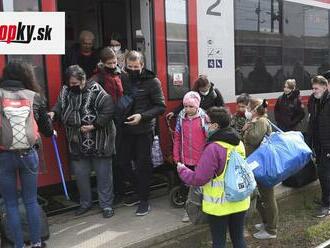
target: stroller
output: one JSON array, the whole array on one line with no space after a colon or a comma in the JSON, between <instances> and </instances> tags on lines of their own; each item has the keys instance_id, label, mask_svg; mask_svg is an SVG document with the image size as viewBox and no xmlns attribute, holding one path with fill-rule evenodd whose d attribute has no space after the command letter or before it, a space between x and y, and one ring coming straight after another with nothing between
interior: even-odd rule
<instances>
[{"instance_id":1,"label":"stroller","mask_svg":"<svg viewBox=\"0 0 330 248\"><path fill-rule=\"evenodd\" d=\"M166 124L168 129L168 133L170 137L170 141L167 148L167 154L166 161L168 164L172 164L174 169L175 169L174 174L175 175L173 187L170 189L169 194L169 201L171 206L175 208L180 208L184 207L185 203L186 202L189 189L189 187L182 182L179 177L176 170L176 165L175 167L172 155L174 139L174 129L172 128L173 124L170 119L166 118Z\"/></svg>"}]
</instances>

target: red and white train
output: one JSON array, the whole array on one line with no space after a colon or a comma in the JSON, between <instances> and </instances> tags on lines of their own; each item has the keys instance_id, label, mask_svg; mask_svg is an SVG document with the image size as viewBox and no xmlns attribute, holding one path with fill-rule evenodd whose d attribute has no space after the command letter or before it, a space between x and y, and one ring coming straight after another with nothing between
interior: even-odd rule
<instances>
[{"instance_id":1,"label":"red and white train","mask_svg":"<svg viewBox=\"0 0 330 248\"><path fill-rule=\"evenodd\" d=\"M108 46L109 36L113 33L119 34L123 45L128 49L141 50L145 55L147 68L155 71L160 79L169 111L178 105L180 100L199 74L206 74L221 92L228 106L233 110L236 96L244 91L268 99L276 99L281 91L283 81L288 78L295 78L303 96L309 95L310 79L312 75L330 69L330 0L161 0L0 0L1 11L64 11L66 18L66 46L69 47L78 40L79 32L86 29L92 31L96 37L96 47ZM33 64L39 81L42 85L48 100L49 107L54 105L61 85L62 59L60 55L0 55L0 70L10 60L22 60ZM39 176L39 187L61 183L52 146L49 140L44 139L44 149L47 171ZM64 161L66 179L70 180L64 133L60 132L59 136L61 153ZM165 121L160 121L160 125L163 147L167 145L168 139Z\"/></svg>"}]
</instances>

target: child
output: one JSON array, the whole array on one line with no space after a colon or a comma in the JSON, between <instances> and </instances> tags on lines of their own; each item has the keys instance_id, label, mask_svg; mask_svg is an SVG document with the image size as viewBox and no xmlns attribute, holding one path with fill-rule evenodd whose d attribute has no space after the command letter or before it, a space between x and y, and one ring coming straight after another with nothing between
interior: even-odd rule
<instances>
[{"instance_id":1,"label":"child","mask_svg":"<svg viewBox=\"0 0 330 248\"><path fill-rule=\"evenodd\" d=\"M173 158L176 163L180 162L193 169L199 160L205 144L206 144L207 132L206 121L207 123L207 116L203 109L200 108L200 103L201 99L198 93L193 91L190 91L184 96L183 101L184 108L178 115L176 127L174 135L173 154ZM186 213L181 221L186 222L190 220Z\"/></svg>"},{"instance_id":2,"label":"child","mask_svg":"<svg viewBox=\"0 0 330 248\"><path fill-rule=\"evenodd\" d=\"M91 78L99 83L109 95L111 95L113 102L116 104L118 100L123 94L123 88L121 79L120 74L121 76L121 69L117 65L117 58L115 52L111 48L107 47L101 50L100 56L101 60L96 71L96 74Z\"/></svg>"},{"instance_id":3,"label":"child","mask_svg":"<svg viewBox=\"0 0 330 248\"><path fill-rule=\"evenodd\" d=\"M284 131L297 130L295 131L301 130L302 126L301 127L301 122L305 116L304 107L300 99L300 91L296 87L296 83L295 79L287 79L284 84L283 94L279 97L275 105L274 111L275 119L277 123L278 127Z\"/></svg>"},{"instance_id":4,"label":"child","mask_svg":"<svg viewBox=\"0 0 330 248\"><path fill-rule=\"evenodd\" d=\"M247 93L243 93L237 98L236 103L237 103L236 108L236 113L233 115L231 125L242 137L242 129L245 123L246 123L246 119L245 112L246 112L249 101L249 96Z\"/></svg>"}]
</instances>

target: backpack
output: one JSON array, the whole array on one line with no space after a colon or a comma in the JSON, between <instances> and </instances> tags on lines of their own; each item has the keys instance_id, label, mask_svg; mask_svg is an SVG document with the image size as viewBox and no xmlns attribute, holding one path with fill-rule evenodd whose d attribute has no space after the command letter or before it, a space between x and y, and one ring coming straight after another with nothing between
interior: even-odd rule
<instances>
[{"instance_id":1,"label":"backpack","mask_svg":"<svg viewBox=\"0 0 330 248\"><path fill-rule=\"evenodd\" d=\"M11 91L1 88L0 91L0 148L4 150L11 150L28 149L34 146L39 138L38 127L36 121L34 117L33 109L33 105L34 97L36 93L30 90L26 89L19 90L15 91Z\"/></svg>"},{"instance_id":2,"label":"backpack","mask_svg":"<svg viewBox=\"0 0 330 248\"><path fill-rule=\"evenodd\" d=\"M252 170L247 163L235 149L233 149L230 154L230 155L225 173L224 184L225 197L228 201L233 202L240 201L245 199L252 194L256 186L256 182Z\"/></svg>"},{"instance_id":3,"label":"backpack","mask_svg":"<svg viewBox=\"0 0 330 248\"><path fill-rule=\"evenodd\" d=\"M1 220L0 227L1 235L4 235L10 242L14 243L15 239L13 234L10 230L6 211L4 202L1 199L0 206L0 214ZM32 240L30 240L30 236L27 217L26 214L26 210L21 195L18 199L18 210L21 222L23 237L24 242L28 242ZM40 207L40 232L41 238L43 241L48 239L50 235L49 228L49 226L46 214L44 210Z\"/></svg>"}]
</instances>

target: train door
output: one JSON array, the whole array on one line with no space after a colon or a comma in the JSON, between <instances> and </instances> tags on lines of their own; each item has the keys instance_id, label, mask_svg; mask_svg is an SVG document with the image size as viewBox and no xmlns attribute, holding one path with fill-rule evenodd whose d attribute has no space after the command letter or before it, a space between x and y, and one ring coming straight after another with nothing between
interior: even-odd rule
<instances>
[{"instance_id":1,"label":"train door","mask_svg":"<svg viewBox=\"0 0 330 248\"><path fill-rule=\"evenodd\" d=\"M145 55L146 65L147 69L154 69L152 34L152 19L151 12L152 7L149 0L142 0L138 1L130 0L103 0L99 1L85 0L72 0L72 1L58 0L58 11L64 11L66 14L66 48L68 49L73 45L79 41L79 33L83 30L88 30L94 33L96 38L95 43L95 48L100 49L110 45L110 40L113 39L117 40L121 43L122 51L134 49L140 51Z\"/></svg>"}]
</instances>

